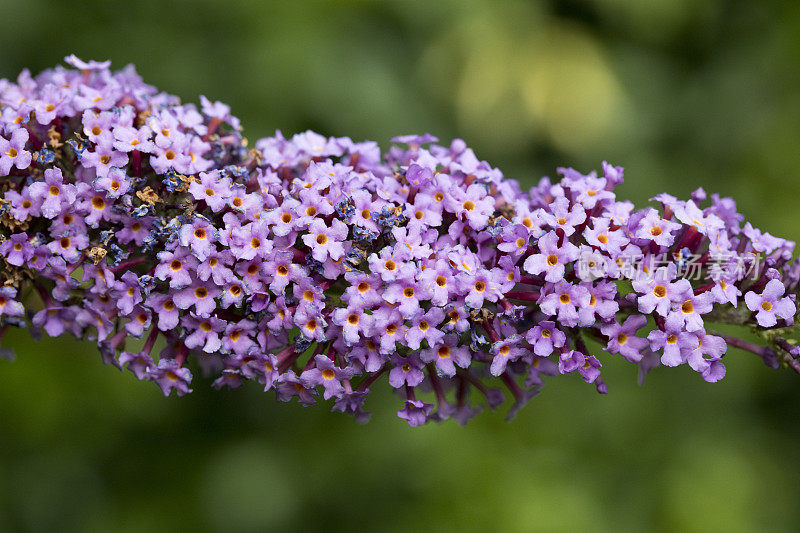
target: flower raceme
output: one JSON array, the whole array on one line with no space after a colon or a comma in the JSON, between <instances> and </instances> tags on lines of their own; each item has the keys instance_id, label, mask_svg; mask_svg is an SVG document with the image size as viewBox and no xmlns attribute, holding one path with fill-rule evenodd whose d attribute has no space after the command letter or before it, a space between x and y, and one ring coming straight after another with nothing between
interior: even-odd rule
<instances>
[{"instance_id":1,"label":"flower raceme","mask_svg":"<svg viewBox=\"0 0 800 533\"><path fill-rule=\"evenodd\" d=\"M614 195L623 170L603 162L602 175L561 168L559 183L545 178L526 193L457 139L445 146L429 135L399 136L383 155L376 143L321 136L309 131L286 139L280 132L249 147L227 105L201 98L201 105L186 104L143 83L131 66L112 73L107 62L84 62L70 55L70 66L0 81L0 333L14 325L55 336L69 333L96 341L104 362L158 385L166 395L190 393L194 368L215 376L214 387L238 387L245 380L257 381L284 402L295 397L304 404L330 400L333 408L365 421L364 400L377 380L387 381L404 400L398 415L413 426L450 417L465 423L484 403L494 409L509 397L512 414L542 388L544 375L577 374L604 394L601 359L621 357L646 371L654 367L687 365L709 383L723 378L728 344L751 351L773 366L786 365L799 372L794 325L800 266L792 257L794 244L744 224L733 200L697 191L686 202L664 193L654 198L655 206L639 210ZM762 346L710 330L712 322L748 326L764 339ZM605 349L607 357L589 353L588 340Z\"/></svg>"}]
</instances>

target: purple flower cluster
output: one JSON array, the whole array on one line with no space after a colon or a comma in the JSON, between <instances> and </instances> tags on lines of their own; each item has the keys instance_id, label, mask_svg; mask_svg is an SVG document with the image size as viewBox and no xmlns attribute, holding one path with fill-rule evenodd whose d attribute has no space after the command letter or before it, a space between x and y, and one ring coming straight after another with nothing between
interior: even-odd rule
<instances>
[{"instance_id":1,"label":"purple flower cluster","mask_svg":"<svg viewBox=\"0 0 800 533\"><path fill-rule=\"evenodd\" d=\"M588 352L587 339L643 369L686 364L711 383L725 376L723 359L728 343L751 350L770 363L781 362L799 371L794 327L800 263L792 260L793 244L743 224L732 200L696 191L688 202L663 194L654 199L660 207L637 210L612 192L622 180L622 169L604 163L602 176L562 168L560 183L544 178L528 192L481 159L459 139L442 146L432 135L396 137L386 154L375 143L325 137L309 131L286 139L280 132L249 147L227 105L201 98L201 105L186 104L143 83L132 67L111 73L108 62L84 62L70 55L70 65L0 83L0 337L8 326L23 326L55 336L67 333L96 341L104 361L159 386L165 395L190 393L193 367L215 377L214 387L236 387L246 380L257 381L284 402L296 396L302 404L331 400L333 409L367 420L363 404L372 384L384 375L405 402L397 415L413 426L449 418L465 423L485 403L493 409L510 397L512 414L542 388L544 376L575 373L604 393L600 359ZM709 322L750 325L766 339L764 347L709 330ZM708 278L700 283L685 275L690 264Z\"/></svg>"}]
</instances>

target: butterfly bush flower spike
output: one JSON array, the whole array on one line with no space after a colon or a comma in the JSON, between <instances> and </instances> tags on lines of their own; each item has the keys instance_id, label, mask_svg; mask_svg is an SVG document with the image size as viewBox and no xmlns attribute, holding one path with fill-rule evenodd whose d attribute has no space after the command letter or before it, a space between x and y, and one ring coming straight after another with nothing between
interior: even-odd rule
<instances>
[{"instance_id":1,"label":"butterfly bush flower spike","mask_svg":"<svg viewBox=\"0 0 800 533\"><path fill-rule=\"evenodd\" d=\"M383 154L375 142L324 136L310 131L287 137L281 133L249 143L228 105L201 97L200 104L185 103L144 83L131 66L115 73L108 62L84 61L70 55L62 67L0 83L0 340L10 327L27 327L54 337L69 334L96 342L104 362L157 385L166 396L190 394L196 375L213 374L213 387L238 387L252 380L282 401L319 402L366 422L369 391L388 386L399 396L397 416L413 426L451 418L463 424L485 406L494 409L507 401L511 417L552 378L581 379L605 394L604 365L637 364L642 375L657 366L681 366L709 383L723 379L730 345L754 353L772 367L787 366L800 373L796 308L800 263L793 259L794 243L758 230L737 213L734 201L698 190L686 201L663 193L642 209L617 198L613 189L623 181L623 169L603 162L601 175L562 167L560 181L544 178L528 191L477 156L460 138L444 144L431 135L403 135ZM714 331L714 324L734 324L750 331L749 340Z\"/></svg>"}]
</instances>

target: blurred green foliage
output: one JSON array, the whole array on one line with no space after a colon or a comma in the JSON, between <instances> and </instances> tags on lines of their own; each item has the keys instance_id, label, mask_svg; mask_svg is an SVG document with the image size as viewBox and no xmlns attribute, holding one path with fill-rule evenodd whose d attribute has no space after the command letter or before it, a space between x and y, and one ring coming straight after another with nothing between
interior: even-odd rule
<instances>
[{"instance_id":1,"label":"blurred green foliage","mask_svg":"<svg viewBox=\"0 0 800 533\"><path fill-rule=\"evenodd\" d=\"M216 393L198 376L193 396L164 399L156 388L102 365L94 347L71 340L30 341L26 332L14 332L2 340L18 352L17 362L0 364L0 531L309 531L313 530L442 531L796 531L800 522L800 428L797 415L800 386L796 375L768 370L750 354L731 351L725 381L709 386L687 368L656 369L639 388L634 367L609 356L602 359L610 394L602 398L577 379L556 379L509 424L500 413L483 413L463 429L452 422L412 430L393 415L400 403L383 385L369 402L374 420L364 427L322 408L280 404L254 386ZM0 77L14 77L24 67L38 73L73 51L84 59L112 59L117 68L132 61L147 82L192 101L201 93L230 104L252 140L281 128L287 135L310 127L325 134L377 140L385 147L394 134L431 131L444 139L461 136L483 157L528 185L562 164L589 171L604 159L625 166L627 179L619 193L640 203L663 190L682 197L698 186L735 197L746 216L765 231L797 238L800 149L800 3L687 0L575 0L522 3L471 0L428 2L88 1L1 0Z\"/></svg>"}]
</instances>

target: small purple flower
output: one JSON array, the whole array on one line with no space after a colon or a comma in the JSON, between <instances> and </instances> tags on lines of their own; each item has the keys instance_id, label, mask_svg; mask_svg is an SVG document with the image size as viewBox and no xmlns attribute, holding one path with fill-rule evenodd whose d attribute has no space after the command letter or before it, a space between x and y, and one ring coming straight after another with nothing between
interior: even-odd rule
<instances>
[{"instance_id":1,"label":"small purple flower","mask_svg":"<svg viewBox=\"0 0 800 533\"><path fill-rule=\"evenodd\" d=\"M770 327L775 326L777 322L777 318L782 318L786 320L791 320L794 316L796 312L796 307L789 297L782 297L785 292L785 287L782 282L776 279L772 279L766 285L760 295L752 291L745 294L745 301L749 310L756 313L756 319L759 325L763 327Z\"/></svg>"},{"instance_id":2,"label":"small purple flower","mask_svg":"<svg viewBox=\"0 0 800 533\"><path fill-rule=\"evenodd\" d=\"M678 220L694 228L703 235L707 235L723 228L725 223L717 216L711 213L707 214L702 210L698 208L696 204L690 199L682 206L675 210L675 215Z\"/></svg>"},{"instance_id":3,"label":"small purple flower","mask_svg":"<svg viewBox=\"0 0 800 533\"><path fill-rule=\"evenodd\" d=\"M670 221L662 219L658 212L654 209L650 208L646 212L645 216L640 220L637 228L634 234L637 239L649 240L660 246L671 246L674 241L674 233L681 228L680 224Z\"/></svg>"},{"instance_id":4,"label":"small purple flower","mask_svg":"<svg viewBox=\"0 0 800 533\"><path fill-rule=\"evenodd\" d=\"M426 299L426 292L424 287L419 283L411 279L400 279L393 283L389 284L385 290L383 297L386 302L398 305L398 310L405 316L411 316L417 313L420 308L420 301Z\"/></svg>"},{"instance_id":5,"label":"small purple flower","mask_svg":"<svg viewBox=\"0 0 800 533\"><path fill-rule=\"evenodd\" d=\"M617 292L617 288L614 282L608 281L600 281L595 284L585 282L581 285L586 287L590 297L588 305L579 309L579 325L584 326L589 326L596 322L596 316L605 321L613 320L616 314L619 310L619 304L615 299Z\"/></svg>"},{"instance_id":6,"label":"small purple flower","mask_svg":"<svg viewBox=\"0 0 800 533\"><path fill-rule=\"evenodd\" d=\"M24 306L19 302L15 300L17 292L13 287L3 286L0 289L0 317L6 316L7 317L17 317L24 316Z\"/></svg>"},{"instance_id":7,"label":"small purple flower","mask_svg":"<svg viewBox=\"0 0 800 533\"><path fill-rule=\"evenodd\" d=\"M412 387L419 385L424 380L424 375L421 369L422 364L417 355L413 354L407 357L396 355L391 358L391 363L393 366L389 374L389 382L392 387L399 388L405 385Z\"/></svg>"},{"instance_id":8,"label":"small purple flower","mask_svg":"<svg viewBox=\"0 0 800 533\"><path fill-rule=\"evenodd\" d=\"M180 243L184 246L190 248L192 252L198 259L203 260L211 254L214 250L213 242L217 239L217 230L206 220L200 217L195 217L193 221L189 224L184 224L180 230Z\"/></svg>"},{"instance_id":9,"label":"small purple flower","mask_svg":"<svg viewBox=\"0 0 800 533\"><path fill-rule=\"evenodd\" d=\"M417 427L425 424L429 417L433 408L433 404L417 400L407 400L404 408L397 412L398 417L407 421L410 427Z\"/></svg>"},{"instance_id":10,"label":"small purple flower","mask_svg":"<svg viewBox=\"0 0 800 533\"><path fill-rule=\"evenodd\" d=\"M63 236L51 242L47 245L53 255L59 255L65 259L68 263L72 263L78 260L80 256L80 251L86 248L89 242L89 237L85 234L80 234L73 236Z\"/></svg>"},{"instance_id":11,"label":"small purple flower","mask_svg":"<svg viewBox=\"0 0 800 533\"><path fill-rule=\"evenodd\" d=\"M530 234L528 229L523 224L512 224L504 228L502 235L502 242L498 245L498 249L504 252L517 256L522 255L528 248Z\"/></svg>"},{"instance_id":12,"label":"small purple flower","mask_svg":"<svg viewBox=\"0 0 800 533\"><path fill-rule=\"evenodd\" d=\"M168 331L174 328L178 325L180 315L179 310L170 295L164 294L153 293L146 299L146 305L158 315L158 328L163 331Z\"/></svg>"},{"instance_id":13,"label":"small purple flower","mask_svg":"<svg viewBox=\"0 0 800 533\"><path fill-rule=\"evenodd\" d=\"M573 372L577 370L586 383L594 383L600 376L600 369L602 365L594 356L588 356L576 350L572 350L567 352L562 353L559 359L559 372L562 374Z\"/></svg>"},{"instance_id":14,"label":"small purple flower","mask_svg":"<svg viewBox=\"0 0 800 533\"><path fill-rule=\"evenodd\" d=\"M183 247L179 247L172 251L164 251L158 253L159 262L155 269L154 276L160 280L168 280L170 288L175 289L179 289L188 286L192 281L191 272L198 266L198 262L196 258L192 256L188 249ZM207 276L203 281L208 280Z\"/></svg>"},{"instance_id":15,"label":"small purple flower","mask_svg":"<svg viewBox=\"0 0 800 533\"><path fill-rule=\"evenodd\" d=\"M49 219L52 219L58 216L63 206L73 204L77 195L77 191L75 185L64 182L63 176L60 168L52 168L44 170L44 181L31 184L30 188L30 192L32 200L42 203L40 209L43 216Z\"/></svg>"},{"instance_id":16,"label":"small purple flower","mask_svg":"<svg viewBox=\"0 0 800 533\"><path fill-rule=\"evenodd\" d=\"M590 304L591 296L586 287L582 285L573 285L567 282L561 281L544 294L539 303L541 311L548 316L558 315L558 321L568 327L573 327L577 325L579 320L579 316L578 309L584 308Z\"/></svg>"},{"instance_id":17,"label":"small purple flower","mask_svg":"<svg viewBox=\"0 0 800 533\"><path fill-rule=\"evenodd\" d=\"M431 345L432 347L422 351L420 355L421 360L426 363L434 363L438 372L446 376L451 377L456 374L456 366L463 368L468 368L471 361L469 351L467 348L458 344L458 337L454 335L446 335L441 343L437 345Z\"/></svg>"},{"instance_id":18,"label":"small purple flower","mask_svg":"<svg viewBox=\"0 0 800 533\"><path fill-rule=\"evenodd\" d=\"M527 331L526 336L527 342L533 345L533 352L540 357L546 357L552 354L555 348L560 348L564 346L566 341L566 335L561 330L557 329L555 323L551 321L543 321Z\"/></svg>"},{"instance_id":19,"label":"small purple flower","mask_svg":"<svg viewBox=\"0 0 800 533\"><path fill-rule=\"evenodd\" d=\"M419 313L416 317L411 320L411 325L407 331L405 337L407 346L413 350L418 350L425 339L431 347L437 344L445 335L438 327L444 319L444 313L441 308L433 307L425 313Z\"/></svg>"},{"instance_id":20,"label":"small purple flower","mask_svg":"<svg viewBox=\"0 0 800 533\"><path fill-rule=\"evenodd\" d=\"M492 345L492 362L490 366L490 373L494 376L498 376L505 372L507 364L518 359L529 352L519 347L519 343L521 339L519 335L512 335L511 337L497 342Z\"/></svg>"},{"instance_id":21,"label":"small purple flower","mask_svg":"<svg viewBox=\"0 0 800 533\"><path fill-rule=\"evenodd\" d=\"M251 337L255 333L256 324L249 320L244 319L227 325L222 339L224 352L237 354L243 356L248 354L254 348L255 343Z\"/></svg>"},{"instance_id":22,"label":"small purple flower","mask_svg":"<svg viewBox=\"0 0 800 533\"><path fill-rule=\"evenodd\" d=\"M31 192L30 187L25 187L20 194L13 189L9 190L4 193L5 199L11 202L11 214L17 221L25 221L29 216L34 217L40 216L40 202L31 197Z\"/></svg>"},{"instance_id":23,"label":"small purple flower","mask_svg":"<svg viewBox=\"0 0 800 533\"><path fill-rule=\"evenodd\" d=\"M739 297L743 294L740 289L733 284L731 280L725 280L720 277L710 291L715 303L729 303L735 307L737 307Z\"/></svg>"},{"instance_id":24,"label":"small purple flower","mask_svg":"<svg viewBox=\"0 0 800 533\"><path fill-rule=\"evenodd\" d=\"M132 319L124 325L126 330L133 338L140 338L146 330L150 328L152 321L152 313L147 309L137 305L128 315Z\"/></svg>"},{"instance_id":25,"label":"small purple flower","mask_svg":"<svg viewBox=\"0 0 800 533\"><path fill-rule=\"evenodd\" d=\"M661 363L667 366L677 366L686 361L687 351L696 348L695 336L680 329L675 329L671 328L664 331L657 329L649 333L647 338L650 343L650 349L656 352L662 350Z\"/></svg>"},{"instance_id":26,"label":"small purple flower","mask_svg":"<svg viewBox=\"0 0 800 533\"><path fill-rule=\"evenodd\" d=\"M677 323L685 327L686 331L693 332L703 329L704 325L702 315L710 312L713 307L713 296L710 292L706 292L696 295L688 287L675 302L672 312L667 317L667 323Z\"/></svg>"},{"instance_id":27,"label":"small purple flower","mask_svg":"<svg viewBox=\"0 0 800 533\"><path fill-rule=\"evenodd\" d=\"M288 370L277 379L278 384L276 389L278 401L288 402L292 397L297 396L300 402L306 405L310 405L315 403L314 395L316 394L316 389L312 388L307 388L297 376L293 370Z\"/></svg>"},{"instance_id":28,"label":"small purple flower","mask_svg":"<svg viewBox=\"0 0 800 533\"><path fill-rule=\"evenodd\" d=\"M367 336L371 330L374 320L372 316L365 313L363 307L354 306L346 308L341 308L334 311L333 318L333 322L341 326L344 340L348 345L353 345L358 343L362 336Z\"/></svg>"},{"instance_id":29,"label":"small purple flower","mask_svg":"<svg viewBox=\"0 0 800 533\"><path fill-rule=\"evenodd\" d=\"M189 386L192 379L192 375L189 369L181 367L180 363L173 359L160 359L156 367L150 367L146 372L145 379L156 382L166 397L169 395L173 389L180 397L193 391Z\"/></svg>"},{"instance_id":30,"label":"small purple flower","mask_svg":"<svg viewBox=\"0 0 800 533\"><path fill-rule=\"evenodd\" d=\"M24 170L30 166L32 158L31 153L24 149L25 145L28 140L29 135L27 130L23 128L19 128L12 133L10 141L0 135L0 176L5 176L9 175L11 168L15 165L19 170Z\"/></svg>"},{"instance_id":31,"label":"small purple flower","mask_svg":"<svg viewBox=\"0 0 800 533\"><path fill-rule=\"evenodd\" d=\"M314 357L315 368L303 372L300 376L301 382L307 387L311 387L322 386L324 390L323 394L323 398L327 400L341 395L345 390L341 382L344 380L348 380L353 377L354 373L353 369L337 367L332 360L323 355L318 355Z\"/></svg>"},{"instance_id":32,"label":"small purple flower","mask_svg":"<svg viewBox=\"0 0 800 533\"><path fill-rule=\"evenodd\" d=\"M449 211L455 214L459 218L466 221L473 230L480 230L484 228L488 220L494 209L494 199L487 195L486 188L481 185L473 184L468 186L466 191L460 188L453 189L453 195L445 199L445 208Z\"/></svg>"},{"instance_id":33,"label":"small purple flower","mask_svg":"<svg viewBox=\"0 0 800 533\"><path fill-rule=\"evenodd\" d=\"M133 308L143 300L138 276L133 271L127 271L122 276L115 284L115 291L117 294L116 303L117 307L123 315L129 315L133 310Z\"/></svg>"},{"instance_id":34,"label":"small purple flower","mask_svg":"<svg viewBox=\"0 0 800 533\"><path fill-rule=\"evenodd\" d=\"M586 219L586 210L581 207L578 203L570 207L570 203L568 199L564 197L559 197L550 205L548 210L540 210L542 221L554 229L561 229L568 237L574 234L577 227L584 223Z\"/></svg>"},{"instance_id":35,"label":"small purple flower","mask_svg":"<svg viewBox=\"0 0 800 533\"><path fill-rule=\"evenodd\" d=\"M187 287L176 292L173 297L174 304L179 308L185 310L194 306L198 316L209 317L216 307L215 299L221 292L215 285L198 281Z\"/></svg>"},{"instance_id":36,"label":"small purple flower","mask_svg":"<svg viewBox=\"0 0 800 533\"><path fill-rule=\"evenodd\" d=\"M692 369L700 373L705 381L710 382L714 382L718 381L724 377L726 370L724 364L720 361L721 357L725 354L727 347L725 340L720 337L706 334L704 331L695 333L697 342L696 347L689 352L687 359L688 363Z\"/></svg>"},{"instance_id":37,"label":"small purple flower","mask_svg":"<svg viewBox=\"0 0 800 533\"><path fill-rule=\"evenodd\" d=\"M183 319L182 324L189 334L184 340L186 347L192 349L200 349L207 353L217 353L223 345L219 335L226 329L226 322L215 317L199 318L188 316Z\"/></svg>"},{"instance_id":38,"label":"small purple flower","mask_svg":"<svg viewBox=\"0 0 800 533\"><path fill-rule=\"evenodd\" d=\"M333 220L330 227L327 227L322 220L316 219L308 227L309 234L302 236L303 242L311 249L313 258L319 261L323 261L328 257L334 260L340 259L345 253L343 242L347 237L348 231L346 225L337 219Z\"/></svg>"},{"instance_id":39,"label":"small purple flower","mask_svg":"<svg viewBox=\"0 0 800 533\"><path fill-rule=\"evenodd\" d=\"M116 126L113 131L114 139L113 148L121 152L131 152L135 150L144 153L149 153L153 151L154 145L150 139L152 135L152 130L146 126L143 126L138 129L132 127L122 126Z\"/></svg>"},{"instance_id":40,"label":"small purple flower","mask_svg":"<svg viewBox=\"0 0 800 533\"><path fill-rule=\"evenodd\" d=\"M11 235L11 237L0 244L0 255L4 256L8 263L15 266L21 266L33 257L35 249L31 244L26 233L19 233Z\"/></svg>"},{"instance_id":41,"label":"small purple flower","mask_svg":"<svg viewBox=\"0 0 800 533\"><path fill-rule=\"evenodd\" d=\"M404 317L397 309L387 306L383 306L374 312L373 316L375 320L374 326L373 335L379 335L380 352L386 354L391 354L395 352L396 343L404 340L407 327L404 323Z\"/></svg>"},{"instance_id":42,"label":"small purple flower","mask_svg":"<svg viewBox=\"0 0 800 533\"><path fill-rule=\"evenodd\" d=\"M60 336L67 331L74 331L75 321L75 311L68 307L52 306L44 309L35 314L32 320L33 325L42 328L49 336L54 337Z\"/></svg>"},{"instance_id":43,"label":"small purple flower","mask_svg":"<svg viewBox=\"0 0 800 533\"><path fill-rule=\"evenodd\" d=\"M573 197L574 201L581 204L585 209L589 210L594 209L596 205L611 202L614 198L614 193L606 189L606 179L589 176L579 181L574 181L570 186L573 192Z\"/></svg>"},{"instance_id":44,"label":"small purple flower","mask_svg":"<svg viewBox=\"0 0 800 533\"><path fill-rule=\"evenodd\" d=\"M637 363L643 358L643 350L649 345L647 340L636 336L636 332L646 325L647 321L646 317L642 315L632 315L625 320L621 325L616 321L606 324L601 327L601 332L609 339L606 349L609 353L614 354L618 353L624 357L629 361Z\"/></svg>"},{"instance_id":45,"label":"small purple flower","mask_svg":"<svg viewBox=\"0 0 800 533\"><path fill-rule=\"evenodd\" d=\"M350 306L359 306L363 308L370 308L381 304L383 301L381 294L382 284L376 276L354 271L345 274L345 279L349 284L342 296L342 300Z\"/></svg>"},{"instance_id":46,"label":"small purple flower","mask_svg":"<svg viewBox=\"0 0 800 533\"><path fill-rule=\"evenodd\" d=\"M526 272L536 275L543 274L546 281L554 283L564 279L565 270L565 266L576 259L579 253L578 248L566 240L559 246L559 238L556 232L551 231L538 240L539 253L532 255L525 260L523 267Z\"/></svg>"},{"instance_id":47,"label":"small purple flower","mask_svg":"<svg viewBox=\"0 0 800 533\"><path fill-rule=\"evenodd\" d=\"M492 272L482 269L472 273L461 273L458 277L458 282L461 293L465 295L465 303L472 308L481 308L485 301L496 302L501 293Z\"/></svg>"},{"instance_id":48,"label":"small purple flower","mask_svg":"<svg viewBox=\"0 0 800 533\"><path fill-rule=\"evenodd\" d=\"M115 167L119 168L125 166L128 162L128 154L115 150L113 144L102 142L96 146L94 151L88 151L84 152L81 162L87 168L94 168L97 176L101 178L107 176L111 168Z\"/></svg>"},{"instance_id":49,"label":"small purple flower","mask_svg":"<svg viewBox=\"0 0 800 533\"><path fill-rule=\"evenodd\" d=\"M218 212L225 208L228 200L232 195L230 179L226 178L222 178L217 170L210 172L201 172L199 175L199 182L193 181L189 186L189 192L195 200L204 201L213 212Z\"/></svg>"},{"instance_id":50,"label":"small purple flower","mask_svg":"<svg viewBox=\"0 0 800 533\"><path fill-rule=\"evenodd\" d=\"M644 295L637 298L639 312L648 314L654 311L665 317L671 309L673 303L692 290L689 280L682 279L672 282L672 278L667 267L661 267L654 274L641 279L634 280L632 284L634 291Z\"/></svg>"},{"instance_id":51,"label":"small purple flower","mask_svg":"<svg viewBox=\"0 0 800 533\"><path fill-rule=\"evenodd\" d=\"M146 378L149 371L157 369L157 367L149 353L141 352L131 352L123 351L118 358L119 365L123 366L127 365L127 368L135 375L137 379L142 380Z\"/></svg>"},{"instance_id":52,"label":"small purple flower","mask_svg":"<svg viewBox=\"0 0 800 533\"><path fill-rule=\"evenodd\" d=\"M621 252L622 248L628 244L628 240L620 230L611 230L611 220L607 218L592 217L592 226L584 230L583 235L589 245L605 252L612 257L616 256Z\"/></svg>"}]
</instances>

